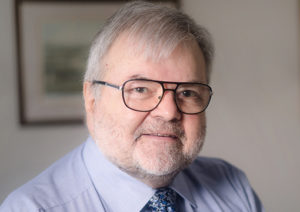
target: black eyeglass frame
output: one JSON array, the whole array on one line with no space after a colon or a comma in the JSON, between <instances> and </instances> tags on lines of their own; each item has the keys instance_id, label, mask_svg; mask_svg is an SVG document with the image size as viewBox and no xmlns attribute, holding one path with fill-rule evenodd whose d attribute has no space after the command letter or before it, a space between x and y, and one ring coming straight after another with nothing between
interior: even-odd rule
<instances>
[{"instance_id":1,"label":"black eyeglass frame","mask_svg":"<svg viewBox=\"0 0 300 212\"><path fill-rule=\"evenodd\" d=\"M179 111L184 114L192 115L199 114L205 111L207 108L211 100L211 98L213 94L212 88L208 85L203 83L195 82L180 82L164 81L160 81L148 79L142 79L136 78L138 79L130 79L126 81L120 86L110 83L104 81L94 80L93 79L92 84L99 84L111 87L122 91L122 98L124 103L126 107L132 110L140 112L148 112L152 111L158 107L162 100L165 93L165 91L173 91L175 104L178 110ZM126 83L130 82L131 81L146 81L155 82L160 84L163 90L162 95L159 101L155 107L149 110L139 110L132 108L126 104L125 98L124 95L124 88ZM177 102L176 93L177 88L183 84L198 84L204 86L208 88L210 92L209 94L209 98L205 107L200 112L192 113L187 113L182 111L179 107ZM173 89L166 89L164 86L164 84L174 84L177 86Z\"/></svg>"}]
</instances>

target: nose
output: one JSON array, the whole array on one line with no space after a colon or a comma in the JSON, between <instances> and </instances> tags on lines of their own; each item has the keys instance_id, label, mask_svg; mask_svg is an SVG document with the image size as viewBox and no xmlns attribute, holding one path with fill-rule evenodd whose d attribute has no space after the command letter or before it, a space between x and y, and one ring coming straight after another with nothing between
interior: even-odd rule
<instances>
[{"instance_id":1,"label":"nose","mask_svg":"<svg viewBox=\"0 0 300 212\"><path fill-rule=\"evenodd\" d=\"M182 113L178 110L174 97L174 91L172 90L165 90L164 94L159 104L151 113L152 116L159 117L165 120L165 121L169 121L180 120L182 116Z\"/></svg>"}]
</instances>

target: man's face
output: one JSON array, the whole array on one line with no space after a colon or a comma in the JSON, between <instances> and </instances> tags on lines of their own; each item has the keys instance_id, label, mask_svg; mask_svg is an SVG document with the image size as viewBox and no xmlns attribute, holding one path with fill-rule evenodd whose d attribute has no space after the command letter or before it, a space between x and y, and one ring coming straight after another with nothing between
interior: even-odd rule
<instances>
[{"instance_id":1,"label":"man's face","mask_svg":"<svg viewBox=\"0 0 300 212\"><path fill-rule=\"evenodd\" d=\"M160 176L175 173L184 167L196 157L201 148L203 142L205 131L205 114L201 113L196 115L186 115L179 112L174 101L174 95L172 91L166 91L161 102L157 108L149 112L138 112L127 108L123 102L121 91L107 86L99 85L94 85L99 87L101 91L99 98L94 98L92 92L85 91L85 101L87 113L88 125L91 134L100 149L106 157L122 169L136 176ZM205 64L202 53L195 41L191 41L186 45L181 45L177 47L169 57L156 61L148 59L131 51L135 47L122 36L114 42L105 59L103 65L106 71L102 80L113 84L120 85L127 80L135 78L143 78L163 81L184 82L206 82L205 68ZM168 84L164 87L174 89L176 85Z\"/></svg>"}]
</instances>

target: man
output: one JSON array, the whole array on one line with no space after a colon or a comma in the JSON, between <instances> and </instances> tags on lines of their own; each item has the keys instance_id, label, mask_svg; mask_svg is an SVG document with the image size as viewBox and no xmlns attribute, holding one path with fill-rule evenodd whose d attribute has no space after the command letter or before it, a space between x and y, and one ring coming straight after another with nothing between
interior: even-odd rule
<instances>
[{"instance_id":1,"label":"man","mask_svg":"<svg viewBox=\"0 0 300 212\"><path fill-rule=\"evenodd\" d=\"M221 160L197 156L203 144L206 129L205 112L213 92L208 84L213 50L209 35L205 29L197 25L187 16L175 10L140 1L129 3L110 18L96 38L91 48L83 87L87 125L91 135L85 143L46 170L40 175L11 194L2 205L0 211L111 211L115 212L148 211L263 211L262 205L249 184L245 176L240 170Z\"/></svg>"}]
</instances>

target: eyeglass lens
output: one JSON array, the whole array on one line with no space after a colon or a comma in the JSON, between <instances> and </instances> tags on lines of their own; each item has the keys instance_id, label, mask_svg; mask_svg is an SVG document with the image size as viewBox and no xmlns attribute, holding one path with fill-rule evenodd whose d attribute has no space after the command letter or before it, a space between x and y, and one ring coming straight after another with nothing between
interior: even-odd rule
<instances>
[{"instance_id":1,"label":"eyeglass lens","mask_svg":"<svg viewBox=\"0 0 300 212\"><path fill-rule=\"evenodd\" d=\"M123 95L124 103L130 108L134 110L141 111L150 111L154 109L160 102L164 93L163 84L155 81L143 80L131 80L126 82L123 86ZM175 99L176 104L180 111L186 113L193 114L202 112L207 106L210 100L211 92L210 88L208 86L198 83L182 83L176 88Z\"/></svg>"}]
</instances>

